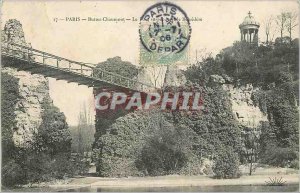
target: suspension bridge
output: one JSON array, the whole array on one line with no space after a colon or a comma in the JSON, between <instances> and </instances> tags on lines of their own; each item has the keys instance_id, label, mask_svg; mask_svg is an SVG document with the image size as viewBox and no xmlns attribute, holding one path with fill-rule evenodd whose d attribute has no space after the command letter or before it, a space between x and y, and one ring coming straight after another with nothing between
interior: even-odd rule
<instances>
[{"instance_id":1,"label":"suspension bridge","mask_svg":"<svg viewBox=\"0 0 300 193\"><path fill-rule=\"evenodd\" d=\"M74 61L45 52L25 46L11 42L1 42L1 57L2 67L11 67L15 68L19 71L27 71L33 74L40 74L46 77L50 77L54 78L58 80L64 80L68 82L74 82L79 84L77 85L84 85L95 88L108 87L115 88L116 90L121 89L128 89L132 91L146 92L150 92L156 90L156 88L152 86L138 81L131 78L125 77L118 74L106 71L91 64L80 62Z\"/></svg>"}]
</instances>

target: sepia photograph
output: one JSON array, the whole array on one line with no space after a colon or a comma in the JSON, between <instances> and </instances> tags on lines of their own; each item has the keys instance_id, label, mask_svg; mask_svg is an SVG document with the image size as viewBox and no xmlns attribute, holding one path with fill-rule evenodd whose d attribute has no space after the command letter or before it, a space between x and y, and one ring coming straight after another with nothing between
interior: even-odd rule
<instances>
[{"instance_id":1,"label":"sepia photograph","mask_svg":"<svg viewBox=\"0 0 300 193\"><path fill-rule=\"evenodd\" d=\"M299 0L154 0L150 1L134 0L60 0L1 0L1 192L299 192L300 176L299 167Z\"/></svg>"}]
</instances>

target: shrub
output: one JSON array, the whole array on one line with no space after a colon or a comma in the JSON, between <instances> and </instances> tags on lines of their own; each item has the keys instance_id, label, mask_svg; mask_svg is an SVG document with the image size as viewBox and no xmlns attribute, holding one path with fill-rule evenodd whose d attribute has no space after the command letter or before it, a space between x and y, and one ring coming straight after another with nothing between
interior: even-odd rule
<instances>
[{"instance_id":1,"label":"shrub","mask_svg":"<svg viewBox=\"0 0 300 193\"><path fill-rule=\"evenodd\" d=\"M7 120L11 121L10 126L7 122L3 125L5 129L2 130L3 137L2 142L5 152L2 156L2 183L6 186L11 186L28 183L47 181L57 178L63 178L64 176L73 174L73 167L70 162L70 156L71 138L69 133L64 115L48 101L44 101L43 106L42 123L37 133L34 134L33 141L29 146L31 148L23 148L15 147L12 140L12 128L14 121L14 116ZM8 108L8 105L12 106L11 99L6 97L16 94L14 91L18 88L16 87L13 88L8 86L2 90L4 100L0 101ZM5 111L5 115L2 115L2 119L11 114L13 115L13 107L9 111ZM18 98L13 98L15 103Z\"/></svg>"},{"instance_id":2,"label":"shrub","mask_svg":"<svg viewBox=\"0 0 300 193\"><path fill-rule=\"evenodd\" d=\"M147 174L152 176L161 175L165 175L173 173L174 171L178 171L180 168L184 166L187 160L186 156L184 152L179 150L180 149L176 149L174 145L170 144L169 145L167 141L161 141L154 139L152 139L148 144L144 146L139 157L137 161L137 165L140 170L145 170Z\"/></svg>"},{"instance_id":3,"label":"shrub","mask_svg":"<svg viewBox=\"0 0 300 193\"><path fill-rule=\"evenodd\" d=\"M190 157L189 155L189 160L182 169L181 169L179 174L188 175L203 175L203 174L207 175L211 175L213 174L212 167L212 161L206 158L200 158L199 156L191 155Z\"/></svg>"},{"instance_id":4,"label":"shrub","mask_svg":"<svg viewBox=\"0 0 300 193\"><path fill-rule=\"evenodd\" d=\"M51 167L50 156L44 153L38 153L38 154L34 152L27 152L27 153L24 158L25 158L24 162L22 163L24 170L23 172L26 174L27 182L31 182L29 183L36 182L40 182L47 181L51 180L51 172L52 168Z\"/></svg>"},{"instance_id":5,"label":"shrub","mask_svg":"<svg viewBox=\"0 0 300 193\"><path fill-rule=\"evenodd\" d=\"M154 132L148 136L137 157L136 161L137 167L140 171L144 171L146 175L152 175L150 176L161 175L166 175L180 172L180 171L187 163L191 154L191 150L189 149L191 145L191 135L186 128L177 127L173 124L165 120L161 119L157 127L151 128Z\"/></svg>"},{"instance_id":6,"label":"shrub","mask_svg":"<svg viewBox=\"0 0 300 193\"><path fill-rule=\"evenodd\" d=\"M1 170L2 176L2 181L1 181L3 186L12 186L15 184L24 184L26 183L24 173L22 170L23 170L21 166L13 160L11 160L4 164L2 166L2 172Z\"/></svg>"},{"instance_id":7,"label":"shrub","mask_svg":"<svg viewBox=\"0 0 300 193\"><path fill-rule=\"evenodd\" d=\"M269 177L269 181L265 181L266 185L269 186L283 186L286 184L286 180L285 182L282 177L278 178L276 177L272 177L274 178Z\"/></svg>"},{"instance_id":8,"label":"shrub","mask_svg":"<svg viewBox=\"0 0 300 193\"><path fill-rule=\"evenodd\" d=\"M55 179L63 179L64 177L71 176L75 173L76 168L74 163L70 161L69 156L65 153L60 153L56 155L52 158L48 153L42 152L26 151L22 161L21 162L19 161L22 166L22 171L26 177L26 179L27 183L31 183L49 181Z\"/></svg>"},{"instance_id":9,"label":"shrub","mask_svg":"<svg viewBox=\"0 0 300 193\"><path fill-rule=\"evenodd\" d=\"M71 156L71 165L67 160L63 160L66 164L67 169L65 175L76 174L76 175L87 174L89 170L90 162L90 160L86 158L83 154L76 154L76 153Z\"/></svg>"},{"instance_id":10,"label":"shrub","mask_svg":"<svg viewBox=\"0 0 300 193\"><path fill-rule=\"evenodd\" d=\"M213 167L212 168L214 173L214 177L217 178L223 178L225 179L236 178L240 177L240 172L238 168L239 166L239 159L238 154L234 152L231 148L227 148L229 149L222 149L217 155L214 161Z\"/></svg>"},{"instance_id":11,"label":"shrub","mask_svg":"<svg viewBox=\"0 0 300 193\"><path fill-rule=\"evenodd\" d=\"M71 160L69 158L69 153L60 153L55 156L54 161L51 162L51 174L54 178L59 179L63 179L64 177L68 177L73 175L76 172L77 168L76 168L74 163L69 161Z\"/></svg>"},{"instance_id":12,"label":"shrub","mask_svg":"<svg viewBox=\"0 0 300 193\"><path fill-rule=\"evenodd\" d=\"M124 158L109 156L106 155L105 157L101 158L102 164L100 165L101 167L101 176L110 177L120 177L137 176L141 176L143 175L142 172L138 171L136 167L133 159L122 157Z\"/></svg>"},{"instance_id":13,"label":"shrub","mask_svg":"<svg viewBox=\"0 0 300 193\"><path fill-rule=\"evenodd\" d=\"M296 159L292 161L290 165L291 168L298 169L299 171L299 160Z\"/></svg>"},{"instance_id":14,"label":"shrub","mask_svg":"<svg viewBox=\"0 0 300 193\"><path fill-rule=\"evenodd\" d=\"M271 144L269 145L267 145L266 150L262 156L262 163L264 163L278 167L285 167L293 164L290 164L294 161L298 161L298 154L299 152L297 150L290 147L284 148L278 147L277 145Z\"/></svg>"}]
</instances>

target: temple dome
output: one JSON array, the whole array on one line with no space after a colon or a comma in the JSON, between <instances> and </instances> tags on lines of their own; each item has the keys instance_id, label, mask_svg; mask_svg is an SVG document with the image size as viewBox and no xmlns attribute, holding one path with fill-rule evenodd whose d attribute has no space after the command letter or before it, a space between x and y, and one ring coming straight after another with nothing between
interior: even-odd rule
<instances>
[{"instance_id":1,"label":"temple dome","mask_svg":"<svg viewBox=\"0 0 300 193\"><path fill-rule=\"evenodd\" d=\"M251 14L251 12L249 11L247 16L245 17L243 21L239 26L241 37L241 41L245 41L251 44L253 44L257 45L258 43L258 33L260 25Z\"/></svg>"},{"instance_id":2,"label":"temple dome","mask_svg":"<svg viewBox=\"0 0 300 193\"><path fill-rule=\"evenodd\" d=\"M255 25L259 27L260 25L260 23L255 20L255 19L251 14L251 13L250 11L246 17L245 17L243 21L239 26L240 28L247 25Z\"/></svg>"}]
</instances>

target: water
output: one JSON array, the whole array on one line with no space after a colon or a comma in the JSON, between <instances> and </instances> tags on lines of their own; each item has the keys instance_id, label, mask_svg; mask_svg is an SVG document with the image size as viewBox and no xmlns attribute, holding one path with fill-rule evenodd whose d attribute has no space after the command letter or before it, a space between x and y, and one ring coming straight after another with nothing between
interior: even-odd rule
<instances>
[{"instance_id":1,"label":"water","mask_svg":"<svg viewBox=\"0 0 300 193\"><path fill-rule=\"evenodd\" d=\"M130 187L126 188L127 187L112 188L90 187L86 187L75 189L69 189L64 191L67 192L298 192L299 190L299 185L297 184L292 184L294 185L278 186L273 186L257 185L253 186L249 185L240 185L218 186L191 186L169 187L144 187L138 188L134 187L134 188Z\"/></svg>"}]
</instances>

